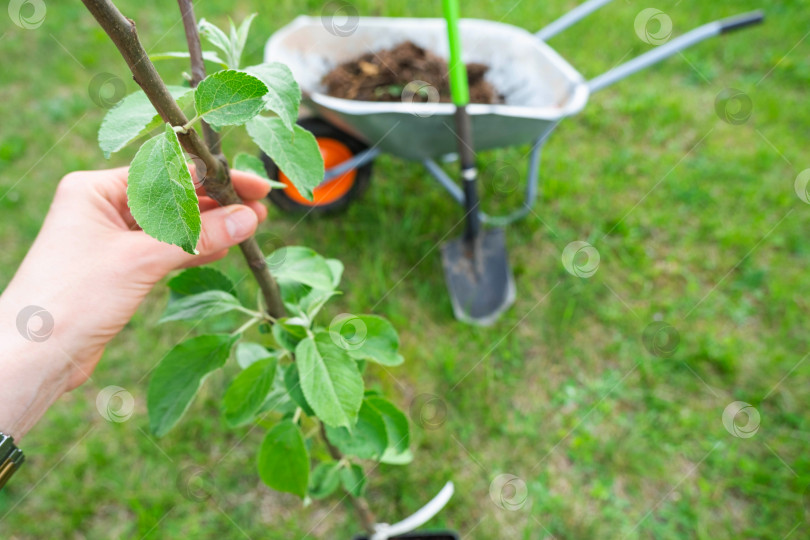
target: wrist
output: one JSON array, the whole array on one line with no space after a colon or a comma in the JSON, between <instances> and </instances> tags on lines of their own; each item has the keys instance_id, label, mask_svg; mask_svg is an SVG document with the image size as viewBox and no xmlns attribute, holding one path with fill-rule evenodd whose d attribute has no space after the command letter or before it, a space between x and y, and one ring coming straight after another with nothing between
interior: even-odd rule
<instances>
[{"instance_id":1,"label":"wrist","mask_svg":"<svg viewBox=\"0 0 810 540\"><path fill-rule=\"evenodd\" d=\"M50 405L54 402L67 390L72 371L69 359L66 354L60 351L57 343L49 339L41 340L44 334L33 334L19 331L16 323L17 313L12 318L0 308L0 342L2 349L0 356L0 396L3 404L0 408L0 432L13 437L18 442L41 417Z\"/></svg>"}]
</instances>

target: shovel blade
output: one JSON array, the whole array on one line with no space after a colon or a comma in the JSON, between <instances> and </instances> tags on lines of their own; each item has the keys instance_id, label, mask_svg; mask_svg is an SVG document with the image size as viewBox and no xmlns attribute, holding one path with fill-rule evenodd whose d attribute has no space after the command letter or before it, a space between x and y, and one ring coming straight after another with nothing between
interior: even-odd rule
<instances>
[{"instance_id":1,"label":"shovel blade","mask_svg":"<svg viewBox=\"0 0 810 540\"><path fill-rule=\"evenodd\" d=\"M501 314L512 305L515 299L515 285L507 254L503 229L482 230L475 240L471 241L459 238L446 243L441 247L444 272L455 316L458 320L483 326L492 325Z\"/></svg>"}]
</instances>

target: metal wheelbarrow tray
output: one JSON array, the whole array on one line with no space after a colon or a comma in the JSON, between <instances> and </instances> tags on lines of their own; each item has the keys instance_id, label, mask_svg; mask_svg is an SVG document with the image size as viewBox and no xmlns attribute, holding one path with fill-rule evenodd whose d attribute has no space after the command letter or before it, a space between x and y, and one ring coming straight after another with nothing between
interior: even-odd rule
<instances>
[{"instance_id":1,"label":"metal wheelbarrow tray","mask_svg":"<svg viewBox=\"0 0 810 540\"><path fill-rule=\"evenodd\" d=\"M448 56L445 21L441 19L360 18L355 32L345 38L326 31L320 18L301 16L275 34L267 44L266 58L287 64L300 85L308 103L326 120L389 153L406 159L423 160L454 152L458 144L451 130L455 108L452 103L369 102L337 98L324 94L321 79L338 64L353 60L364 54L391 47L408 40L444 58ZM464 50L466 63L477 62L489 66L486 77L505 98L505 105L469 104L468 109L473 121L474 139L478 150L526 144L546 134L561 118L580 112L587 101L588 91L584 78L552 49L528 31L503 23L467 19L461 21L462 42L470 46Z\"/></svg>"},{"instance_id":2,"label":"metal wheelbarrow tray","mask_svg":"<svg viewBox=\"0 0 810 540\"><path fill-rule=\"evenodd\" d=\"M708 38L761 22L764 14L758 11L706 24L671 40L589 81L544 42L612 0L589 0L535 34L511 25L483 20L463 19L460 23L464 63L482 63L490 67L484 76L504 98L504 104L468 104L476 150L531 144L524 200L521 206L505 216L490 216L476 207L464 210L478 212L483 223L505 225L523 217L531 210L537 196L541 147L560 120L582 111L591 94ZM446 59L449 55L444 19L362 17L354 21L351 33L330 30L321 18L301 16L274 34L265 45L265 61L282 62L288 66L301 87L305 104L330 125L369 145L347 160L327 168L323 186L341 175L369 163L382 152L423 163L432 176L463 206L465 198L462 188L434 161L440 157L453 154L457 147L454 122L455 105L450 103L376 102L349 100L326 95L322 78L339 64L409 41ZM491 323L508 305L483 322ZM456 316L465 321L465 315L454 305Z\"/></svg>"}]
</instances>

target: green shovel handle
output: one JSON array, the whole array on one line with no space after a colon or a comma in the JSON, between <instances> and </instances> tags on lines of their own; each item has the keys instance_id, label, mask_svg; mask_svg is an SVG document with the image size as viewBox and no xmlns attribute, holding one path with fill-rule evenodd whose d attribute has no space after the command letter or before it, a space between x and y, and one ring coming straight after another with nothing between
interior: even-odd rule
<instances>
[{"instance_id":1,"label":"green shovel handle","mask_svg":"<svg viewBox=\"0 0 810 540\"><path fill-rule=\"evenodd\" d=\"M458 25L460 9L458 0L443 0L443 10L447 25L450 52L449 73L450 87L452 99L456 106L464 106L469 103L469 92L466 68L462 60L461 49L461 39Z\"/></svg>"}]
</instances>

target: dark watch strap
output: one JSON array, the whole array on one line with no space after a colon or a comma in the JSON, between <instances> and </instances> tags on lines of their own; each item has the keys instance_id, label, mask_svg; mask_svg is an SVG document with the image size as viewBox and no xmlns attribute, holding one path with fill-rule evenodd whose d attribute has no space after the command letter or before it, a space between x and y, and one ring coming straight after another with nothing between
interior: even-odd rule
<instances>
[{"instance_id":1,"label":"dark watch strap","mask_svg":"<svg viewBox=\"0 0 810 540\"><path fill-rule=\"evenodd\" d=\"M25 458L21 450L17 448L12 437L4 434L0 432L0 488L1 490L9 479L23 463Z\"/></svg>"}]
</instances>

